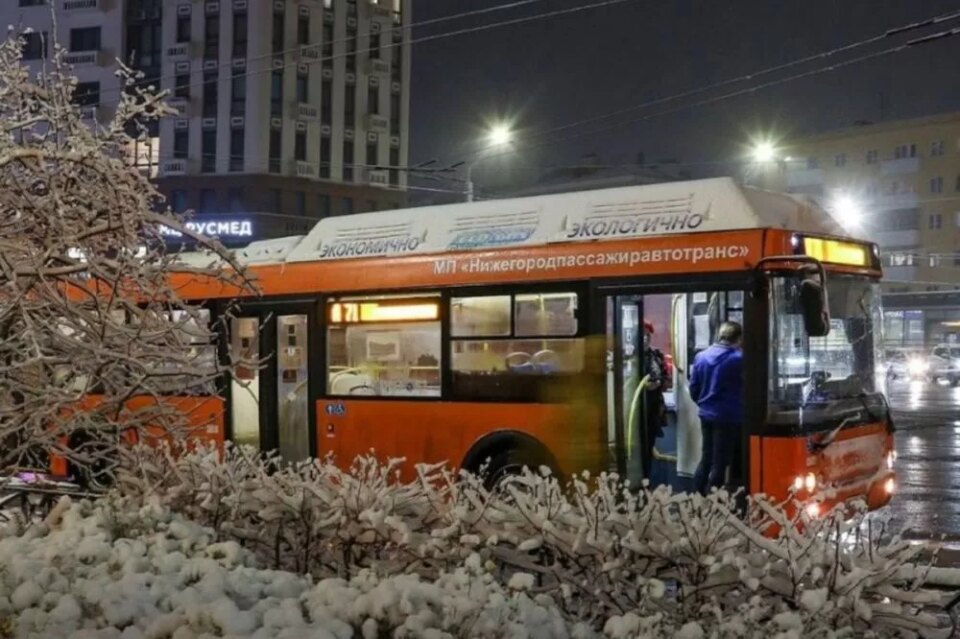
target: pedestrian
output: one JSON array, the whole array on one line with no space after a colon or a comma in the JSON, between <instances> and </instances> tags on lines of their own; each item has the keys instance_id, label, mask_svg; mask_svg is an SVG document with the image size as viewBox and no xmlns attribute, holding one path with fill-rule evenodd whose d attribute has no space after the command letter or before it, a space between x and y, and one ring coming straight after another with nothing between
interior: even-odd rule
<instances>
[{"instance_id":1,"label":"pedestrian","mask_svg":"<svg viewBox=\"0 0 960 639\"><path fill-rule=\"evenodd\" d=\"M642 461L644 474L648 480L652 478L652 470L653 452L657 438L663 436L663 430L667 419L664 392L670 385L669 372L664 355L659 349L653 348L651 343L654 332L654 327L652 323L644 320L643 357L643 374L649 377L644 390L643 415L643 425L646 435L643 439Z\"/></svg>"},{"instance_id":2,"label":"pedestrian","mask_svg":"<svg viewBox=\"0 0 960 639\"><path fill-rule=\"evenodd\" d=\"M701 423L702 443L701 459L694 477L695 489L705 496L711 488L720 488L724 483L726 471L732 461L735 446L739 445L742 425L742 327L739 323L727 321L722 323L719 329L717 342L696 356L691 370L689 386L691 397L697 404Z\"/></svg>"}]
</instances>

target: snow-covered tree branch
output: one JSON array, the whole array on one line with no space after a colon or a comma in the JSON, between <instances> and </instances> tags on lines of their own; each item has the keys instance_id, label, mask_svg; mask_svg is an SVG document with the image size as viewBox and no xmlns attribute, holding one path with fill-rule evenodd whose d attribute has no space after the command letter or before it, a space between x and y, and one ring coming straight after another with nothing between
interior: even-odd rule
<instances>
[{"instance_id":1,"label":"snow-covered tree branch","mask_svg":"<svg viewBox=\"0 0 960 639\"><path fill-rule=\"evenodd\" d=\"M74 101L75 82L58 46L40 74L34 77L21 62L22 39L12 33L0 48L0 182L0 469L43 464L49 454L61 455L89 477L105 469L114 457L112 449L123 434L183 434L188 417L163 399L167 394L189 395L214 391L216 380L223 372L216 355L218 333L206 310L182 300L170 282L173 272L191 272L236 287L248 287L241 270L222 246L185 229L180 218L167 207L151 182L130 161L129 149L146 134L146 124L170 113L160 93L138 84L138 76L124 68L120 72L126 87L112 119L104 125L86 117ZM161 225L179 229L232 268L191 268L177 262L177 255L166 250L160 231Z\"/></svg>"}]
</instances>

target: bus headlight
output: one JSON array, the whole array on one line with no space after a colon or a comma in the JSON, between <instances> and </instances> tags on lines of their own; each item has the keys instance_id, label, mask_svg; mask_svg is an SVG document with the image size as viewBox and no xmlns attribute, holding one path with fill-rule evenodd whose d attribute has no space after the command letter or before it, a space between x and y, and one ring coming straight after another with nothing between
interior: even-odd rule
<instances>
[{"instance_id":1,"label":"bus headlight","mask_svg":"<svg viewBox=\"0 0 960 639\"><path fill-rule=\"evenodd\" d=\"M892 450L887 453L886 458L886 464L888 469L891 470L894 468L894 464L896 460L897 456L896 455L896 451Z\"/></svg>"},{"instance_id":2,"label":"bus headlight","mask_svg":"<svg viewBox=\"0 0 960 639\"><path fill-rule=\"evenodd\" d=\"M817 477L812 473L808 473L805 475L799 475L794 478L793 487L797 492L804 488L808 492L813 492L817 486Z\"/></svg>"},{"instance_id":3,"label":"bus headlight","mask_svg":"<svg viewBox=\"0 0 960 639\"><path fill-rule=\"evenodd\" d=\"M884 483L884 490L888 495L892 495L895 491L896 487L894 478L890 476Z\"/></svg>"}]
</instances>

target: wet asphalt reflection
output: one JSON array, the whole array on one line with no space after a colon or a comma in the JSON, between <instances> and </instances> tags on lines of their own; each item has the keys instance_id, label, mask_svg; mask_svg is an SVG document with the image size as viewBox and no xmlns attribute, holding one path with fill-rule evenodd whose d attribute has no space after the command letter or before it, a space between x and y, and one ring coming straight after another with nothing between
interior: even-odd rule
<instances>
[{"instance_id":1,"label":"wet asphalt reflection","mask_svg":"<svg viewBox=\"0 0 960 639\"><path fill-rule=\"evenodd\" d=\"M905 537L913 539L939 539L943 537L954 546L960 543L960 387L917 381L902 381L894 380L888 390L897 428L896 437L897 460L895 465L898 489L888 508L895 524L905 529Z\"/></svg>"}]
</instances>

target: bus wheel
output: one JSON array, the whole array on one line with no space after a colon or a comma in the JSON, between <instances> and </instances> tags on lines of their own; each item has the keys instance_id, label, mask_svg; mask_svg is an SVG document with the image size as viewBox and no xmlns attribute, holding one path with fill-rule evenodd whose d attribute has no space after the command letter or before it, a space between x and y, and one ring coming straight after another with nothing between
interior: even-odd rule
<instances>
[{"instance_id":1,"label":"bus wheel","mask_svg":"<svg viewBox=\"0 0 960 639\"><path fill-rule=\"evenodd\" d=\"M68 463L70 473L81 487L88 490L100 492L108 490L113 487L115 483L116 447L106 434L101 433L95 434L88 431L79 431L70 437L70 449L77 452L79 457L86 458L93 458L92 462L81 464L72 461Z\"/></svg>"},{"instance_id":2,"label":"bus wheel","mask_svg":"<svg viewBox=\"0 0 960 639\"><path fill-rule=\"evenodd\" d=\"M502 490L512 479L523 475L524 468L528 468L531 472L539 476L539 470L541 466L552 467L550 461L536 451L519 448L511 448L496 455L491 459L486 477L484 479L484 486L489 490Z\"/></svg>"}]
</instances>

